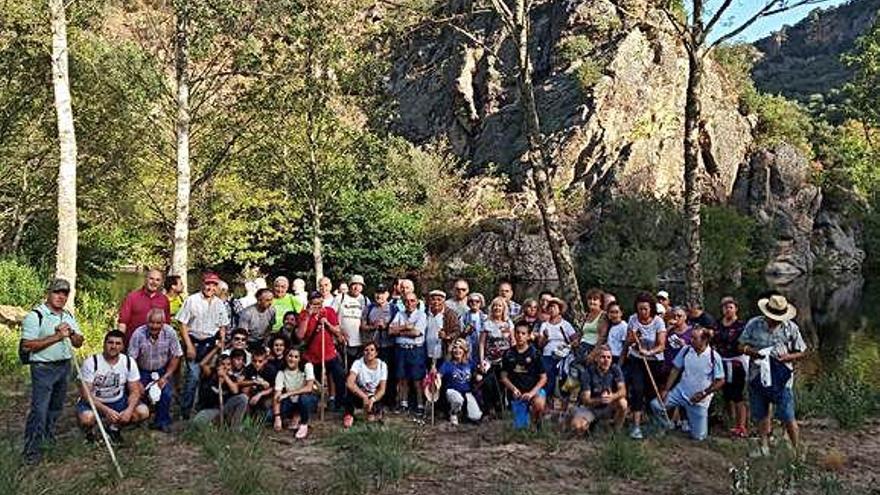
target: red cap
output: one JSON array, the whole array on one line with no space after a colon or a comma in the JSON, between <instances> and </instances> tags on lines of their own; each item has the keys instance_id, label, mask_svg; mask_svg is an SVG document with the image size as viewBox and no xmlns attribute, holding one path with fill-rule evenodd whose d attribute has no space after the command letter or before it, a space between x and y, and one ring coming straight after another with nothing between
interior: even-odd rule
<instances>
[{"instance_id":1,"label":"red cap","mask_svg":"<svg viewBox=\"0 0 880 495\"><path fill-rule=\"evenodd\" d=\"M216 273L210 272L203 274L203 278L202 280L203 284L209 283L213 283L218 284L221 280L219 276Z\"/></svg>"}]
</instances>

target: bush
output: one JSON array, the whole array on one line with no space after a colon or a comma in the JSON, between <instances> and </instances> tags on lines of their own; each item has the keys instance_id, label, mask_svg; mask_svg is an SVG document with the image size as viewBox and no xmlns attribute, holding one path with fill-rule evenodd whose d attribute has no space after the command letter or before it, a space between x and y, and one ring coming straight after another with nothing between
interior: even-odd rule
<instances>
[{"instance_id":1,"label":"bush","mask_svg":"<svg viewBox=\"0 0 880 495\"><path fill-rule=\"evenodd\" d=\"M575 35L567 38L561 41L557 47L559 59L563 62L570 65L587 57L594 49L594 45L587 35Z\"/></svg>"},{"instance_id":2,"label":"bush","mask_svg":"<svg viewBox=\"0 0 880 495\"><path fill-rule=\"evenodd\" d=\"M797 147L809 156L813 155L810 137L813 131L813 123L810 117L799 104L779 95L770 95L759 92L753 88L744 92L740 100L742 110L748 114L755 114L758 118L758 122L754 132L757 144L761 146L771 147L781 143L787 143Z\"/></svg>"},{"instance_id":3,"label":"bush","mask_svg":"<svg viewBox=\"0 0 880 495\"><path fill-rule=\"evenodd\" d=\"M44 294L45 284L42 277L36 269L17 258L5 258L0 260L0 304L17 306L29 309L40 302Z\"/></svg>"},{"instance_id":4,"label":"bush","mask_svg":"<svg viewBox=\"0 0 880 495\"><path fill-rule=\"evenodd\" d=\"M755 258L752 254L752 240L757 237L759 232L766 229L758 229L757 224L754 219L740 213L732 207L723 205L711 205L703 207L701 218L702 222L701 226L702 246L701 261L704 283L711 285L736 279L736 275L745 269L749 269L749 262Z\"/></svg>"},{"instance_id":5,"label":"bush","mask_svg":"<svg viewBox=\"0 0 880 495\"><path fill-rule=\"evenodd\" d=\"M848 367L844 367L839 370L829 373L820 375L814 382L798 384L796 392L797 399L796 403L798 415L802 417L826 417L835 419L842 428L849 429L857 428L863 425L868 417L880 409L880 398L877 391Z\"/></svg>"},{"instance_id":6,"label":"bush","mask_svg":"<svg viewBox=\"0 0 880 495\"><path fill-rule=\"evenodd\" d=\"M617 433L610 436L600 451L596 465L600 475L617 477L627 480L644 480L656 478L659 467L645 443L631 440L622 434Z\"/></svg>"},{"instance_id":7,"label":"bush","mask_svg":"<svg viewBox=\"0 0 880 495\"><path fill-rule=\"evenodd\" d=\"M230 494L267 494L282 493L280 487L274 486L268 473L268 466L264 459L262 447L263 440L263 425L253 425L246 421L242 431L236 431L228 428L211 425L195 425L186 432L186 440L199 446L207 457L218 467L220 480Z\"/></svg>"}]
</instances>

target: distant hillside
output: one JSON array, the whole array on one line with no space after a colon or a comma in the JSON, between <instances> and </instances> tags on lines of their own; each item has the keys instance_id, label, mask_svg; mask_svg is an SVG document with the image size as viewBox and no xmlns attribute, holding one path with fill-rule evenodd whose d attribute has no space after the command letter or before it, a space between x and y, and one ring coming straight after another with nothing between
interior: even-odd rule
<instances>
[{"instance_id":1,"label":"distant hillside","mask_svg":"<svg viewBox=\"0 0 880 495\"><path fill-rule=\"evenodd\" d=\"M880 0L854 0L846 4L827 10L817 9L800 22L793 26L787 26L754 44L765 56L754 66L753 75L757 87L765 92L783 95L805 103L814 94L828 95L843 86L849 77L849 70L840 62L840 55L852 49L855 41L872 25L880 8Z\"/></svg>"}]
</instances>

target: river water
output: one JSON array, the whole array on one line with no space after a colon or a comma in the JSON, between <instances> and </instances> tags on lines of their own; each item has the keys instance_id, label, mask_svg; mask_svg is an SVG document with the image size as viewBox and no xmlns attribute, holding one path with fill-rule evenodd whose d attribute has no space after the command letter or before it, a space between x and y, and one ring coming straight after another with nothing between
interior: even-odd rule
<instances>
[{"instance_id":1,"label":"river water","mask_svg":"<svg viewBox=\"0 0 880 495\"><path fill-rule=\"evenodd\" d=\"M799 310L796 319L811 350L817 351L803 365L809 374L830 371L846 362L851 353L863 353L874 363L880 350L880 282L874 278L855 277L843 280L833 280L804 277L782 286L770 280L745 280L742 286L706 290L706 310L715 317L719 315L718 301L725 295L733 295L740 302L740 316L745 319L758 313L756 303L759 293L772 288L782 292ZM111 284L112 297L120 301L128 291L138 288L142 283L142 277L139 273L121 272L116 275ZM537 297L542 290L555 290L558 286L557 281L530 281L515 283L515 299L521 301L528 297ZM617 287L609 289L623 305L625 312L629 313L638 288ZM453 281L422 280L418 285L420 293L442 286L448 293ZM674 302L683 300L684 288L680 286L666 286L661 288L669 291ZM471 291L481 291L488 298L495 290L489 283L485 287L472 283ZM190 274L189 284L191 291L199 286L198 275ZM231 283L234 293L243 293L242 283Z\"/></svg>"}]
</instances>

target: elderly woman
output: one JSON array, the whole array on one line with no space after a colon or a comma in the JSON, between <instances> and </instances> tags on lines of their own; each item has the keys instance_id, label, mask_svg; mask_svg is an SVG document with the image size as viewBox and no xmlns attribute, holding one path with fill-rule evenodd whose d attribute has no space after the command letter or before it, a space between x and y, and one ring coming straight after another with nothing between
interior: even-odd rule
<instances>
[{"instance_id":1,"label":"elderly woman","mask_svg":"<svg viewBox=\"0 0 880 495\"><path fill-rule=\"evenodd\" d=\"M487 384L483 391L483 396L487 409L493 409L500 413L502 405L500 390L495 381L499 378L503 354L513 345L513 330L514 326L509 316L507 301L501 297L497 297L491 302L490 313L483 326L479 342L479 362L483 369L489 377Z\"/></svg>"},{"instance_id":2,"label":"elderly woman","mask_svg":"<svg viewBox=\"0 0 880 495\"><path fill-rule=\"evenodd\" d=\"M566 311L566 304L563 300L554 297L549 300L547 304L548 320L543 323L540 331L539 344L542 348L542 360L547 380L545 386L545 393L548 398L552 398L555 392L558 375L557 367L562 358L563 348L575 342L578 337L578 333L570 323L561 316Z\"/></svg>"},{"instance_id":3,"label":"elderly woman","mask_svg":"<svg viewBox=\"0 0 880 495\"><path fill-rule=\"evenodd\" d=\"M470 347L469 354L474 362L478 361L479 357L479 343L485 322L488 318L482 310L485 303L484 297L481 293L475 292L469 295L467 299L468 311L462 315L460 320L462 332L462 337L466 339Z\"/></svg>"},{"instance_id":4,"label":"elderly woman","mask_svg":"<svg viewBox=\"0 0 880 495\"><path fill-rule=\"evenodd\" d=\"M472 384L475 374L475 368L469 359L469 347L465 339L457 339L451 346L450 350L451 356L451 361L445 361L441 366L439 371L446 389L446 397L450 407L450 423L456 426L459 422L459 415L464 408L467 419L473 422L477 422L481 419L482 415L479 405L473 394Z\"/></svg>"}]
</instances>

